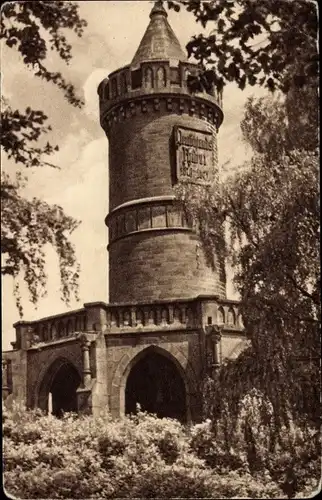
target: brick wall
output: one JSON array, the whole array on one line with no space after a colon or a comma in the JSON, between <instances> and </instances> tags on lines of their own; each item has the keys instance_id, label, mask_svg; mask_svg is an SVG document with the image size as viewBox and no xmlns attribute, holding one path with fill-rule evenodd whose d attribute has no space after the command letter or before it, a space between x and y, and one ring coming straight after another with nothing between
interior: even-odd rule
<instances>
[{"instance_id":1,"label":"brick wall","mask_svg":"<svg viewBox=\"0 0 322 500\"><path fill-rule=\"evenodd\" d=\"M200 294L217 294L224 299L225 293L224 285L219 280L217 271L213 271L207 266L202 248L198 243L198 239L193 233L175 230L171 232L165 231L139 233L134 234L114 242L109 251L110 261L109 274L110 302L127 302L136 301L141 302L162 299L176 298L181 299L193 297Z\"/></svg>"},{"instance_id":2,"label":"brick wall","mask_svg":"<svg viewBox=\"0 0 322 500\"><path fill-rule=\"evenodd\" d=\"M110 210L132 200L174 195L173 187L175 180L175 155L173 135L174 125L212 133L214 137L214 164L212 168L215 174L217 167L216 126L198 114L189 114L189 101L185 102L184 112L179 107L180 101L175 99L170 111L168 107L166 98L160 98L158 110L152 101L147 100L143 109L142 102L136 102L135 112L132 116L116 111L118 118L109 129ZM109 274L110 302L144 301L173 298L185 298L203 294L215 294L225 298L225 283L219 280L220 270L207 267L203 251L195 235L186 231L164 229L162 230L133 234L112 243L109 248ZM115 222L112 217L111 226Z\"/></svg>"},{"instance_id":3,"label":"brick wall","mask_svg":"<svg viewBox=\"0 0 322 500\"><path fill-rule=\"evenodd\" d=\"M161 103L159 112L148 108L146 114L139 110L135 116L123 119L113 125L109 133L109 165L110 179L109 188L110 210L127 201L142 198L172 194L174 159L170 157L170 150L174 157L172 139L173 126L177 125L215 133L215 127L206 121L195 116L166 112L165 103ZM147 107L151 104L147 103Z\"/></svg>"},{"instance_id":4,"label":"brick wall","mask_svg":"<svg viewBox=\"0 0 322 500\"><path fill-rule=\"evenodd\" d=\"M58 358L63 358L70 362L76 369L81 377L82 373L82 354L80 344L77 340L56 345L52 345L38 349L27 350L28 364L27 387L28 387L27 402L27 406L37 406L37 399L39 396L40 387L48 373L51 366Z\"/></svg>"},{"instance_id":5,"label":"brick wall","mask_svg":"<svg viewBox=\"0 0 322 500\"><path fill-rule=\"evenodd\" d=\"M189 335L185 334L172 332L171 334L148 334L143 336L116 338L107 338L107 374L109 398L109 410L114 417L118 417L124 413L125 409L125 393L126 381L129 374L130 370L135 364L138 355L142 353L149 347L152 351L159 348L158 352L170 355L180 368L184 377L188 394L189 410L189 416L195 421L199 420L201 416L201 396L200 385L202 365L199 341L199 334L196 332L189 332Z\"/></svg>"}]
</instances>

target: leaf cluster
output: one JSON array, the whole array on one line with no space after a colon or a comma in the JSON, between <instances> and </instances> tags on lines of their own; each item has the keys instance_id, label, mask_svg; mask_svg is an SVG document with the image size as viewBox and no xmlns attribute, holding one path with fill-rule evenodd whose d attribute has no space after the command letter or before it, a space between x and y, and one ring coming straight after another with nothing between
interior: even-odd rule
<instances>
[{"instance_id":1,"label":"leaf cluster","mask_svg":"<svg viewBox=\"0 0 322 500\"><path fill-rule=\"evenodd\" d=\"M11 275L15 280L15 294L20 315L22 315L22 308L20 296L19 278L23 278L29 290L31 303L37 304L38 298L45 295L47 279L46 268L46 251L47 245L51 245L57 253L59 261L62 299L68 304L70 298L74 293L77 299L79 272L79 267L77 263L74 247L68 238L80 223L74 219L64 214L63 209L57 205L50 205L36 198L29 200L23 197L20 192L23 183L19 177L14 183L8 175L2 172L1 181L2 219L1 252L3 259L3 264L1 270L2 275Z\"/></svg>"},{"instance_id":2,"label":"leaf cluster","mask_svg":"<svg viewBox=\"0 0 322 500\"><path fill-rule=\"evenodd\" d=\"M211 231L220 231L220 225L227 225L226 251L234 270L234 282L241 297L240 312L252 347L238 361L221 372L218 392L208 396L220 408L219 400L227 401L231 408L237 405L242 395L256 386L272 401L277 428L289 419L289 413L317 422L320 414L320 384L319 363L320 341L320 217L319 164L316 135L316 121L308 119L314 112L317 102L310 88L278 98L249 99L246 105L244 118L241 125L244 139L253 148L253 158L240 167L239 173L224 180L220 186L213 186L212 191L196 193L194 186L184 185L184 201L196 221L202 222L205 233L198 231L204 247L217 253L216 240L211 237ZM293 126L294 110L302 111L297 117L297 126ZM303 145L304 133L310 139Z\"/></svg>"},{"instance_id":3,"label":"leaf cluster","mask_svg":"<svg viewBox=\"0 0 322 500\"><path fill-rule=\"evenodd\" d=\"M36 198L29 200L22 195L22 189L26 181L19 172L15 182L4 171L1 176L2 224L2 253L4 257L1 274L13 276L15 285L14 291L20 315L22 310L19 280L22 277L27 285L32 303L36 304L39 297L46 293L47 275L45 269L45 254L47 245L51 245L56 251L59 261L62 297L68 305L72 293L77 295L79 272L74 247L68 239L79 223L74 219L66 215L61 207L55 205L51 206ZM65 80L61 73L50 71L47 66L49 50L54 52L68 65L72 57L72 47L67 38L67 33L72 31L81 37L87 22L79 16L79 6L73 2L56 1L52 2L24 1L22 2L9 2L4 5L1 12L0 38L4 40L7 46L19 52L26 67L32 70L35 76L52 83L63 91L67 101L74 106L81 107L83 102L76 94L74 86ZM44 112L27 107L24 112L13 108L3 96L1 102L1 147L4 153L19 166L25 168L50 166L58 168L47 159L59 148L45 139L52 129L47 123L48 118Z\"/></svg>"},{"instance_id":4,"label":"leaf cluster","mask_svg":"<svg viewBox=\"0 0 322 500\"><path fill-rule=\"evenodd\" d=\"M44 160L44 156L49 156L59 149L57 145L53 147L48 141L42 148L38 145L43 136L52 130L50 125L45 124L48 117L40 110L33 110L28 106L23 114L18 110L13 110L9 105L5 105L2 110L0 127L1 139L1 145L8 158L26 167L53 166L55 165Z\"/></svg>"},{"instance_id":5,"label":"leaf cluster","mask_svg":"<svg viewBox=\"0 0 322 500\"><path fill-rule=\"evenodd\" d=\"M272 90L279 89L286 93L290 88L301 88L311 82L317 81L318 69L317 34L318 25L316 4L309 0L294 1L290 0L262 0L257 2L248 0L216 0L209 2L198 0L176 0L168 2L168 6L178 11L182 6L192 13L203 28L211 27L210 33L195 35L187 45L188 54L196 59L204 70L202 78L206 77L210 86L213 82L220 89L228 82L236 82L241 90L248 86L260 85Z\"/></svg>"},{"instance_id":6,"label":"leaf cluster","mask_svg":"<svg viewBox=\"0 0 322 500\"><path fill-rule=\"evenodd\" d=\"M0 30L0 38L4 39L7 46L16 49L21 54L24 64L33 68L35 75L49 82L53 83L63 90L66 98L72 105L80 107L83 102L76 94L74 86L66 81L60 72L52 72L46 67L45 62L49 50L55 51L64 62L68 64L72 56L71 52L72 47L68 42L65 32L72 29L78 36L82 36L84 28L87 24L85 20L80 18L77 4L73 2L56 1L52 2L24 1L22 2L8 2L3 6L2 11Z\"/></svg>"},{"instance_id":7,"label":"leaf cluster","mask_svg":"<svg viewBox=\"0 0 322 500\"><path fill-rule=\"evenodd\" d=\"M136 415L113 421L107 411L96 417L67 414L60 419L34 411L27 411L22 408L4 409L3 420L4 485L9 493L18 496L24 495L30 498L244 498L288 498L286 486L291 470L299 477L297 484L292 483L293 492L301 492L304 488L317 482L318 471L318 439L314 429L301 430L295 423L291 429L284 428L277 450L269 449L269 403L258 393L251 392L244 397L239 409L237 421L227 413L215 431L210 421L185 427L175 420L157 417L139 411ZM251 453L250 437L245 435L247 423L251 424L256 441L255 455ZM263 427L261 417L266 408L268 417ZM233 429L228 435L226 429Z\"/></svg>"}]
</instances>

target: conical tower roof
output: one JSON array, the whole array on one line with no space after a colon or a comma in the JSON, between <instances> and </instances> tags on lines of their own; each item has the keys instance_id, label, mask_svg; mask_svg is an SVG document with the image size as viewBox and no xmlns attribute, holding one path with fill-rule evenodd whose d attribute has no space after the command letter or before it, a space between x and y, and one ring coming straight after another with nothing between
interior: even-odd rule
<instances>
[{"instance_id":1,"label":"conical tower roof","mask_svg":"<svg viewBox=\"0 0 322 500\"><path fill-rule=\"evenodd\" d=\"M168 16L162 4L162 1L157 1L153 7L150 16L150 22L132 61L131 66L138 67L143 61L158 60L169 60L186 61L187 58L177 38L167 20Z\"/></svg>"}]
</instances>

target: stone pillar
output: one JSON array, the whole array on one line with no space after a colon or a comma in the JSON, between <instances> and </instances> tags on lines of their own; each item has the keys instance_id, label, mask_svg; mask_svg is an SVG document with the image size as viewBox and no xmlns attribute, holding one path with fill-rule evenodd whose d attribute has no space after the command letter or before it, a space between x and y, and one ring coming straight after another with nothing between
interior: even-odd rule
<instances>
[{"instance_id":1,"label":"stone pillar","mask_svg":"<svg viewBox=\"0 0 322 500\"><path fill-rule=\"evenodd\" d=\"M8 370L9 361L5 359L2 359L2 399L5 400L9 394L9 382L8 375L9 377Z\"/></svg>"},{"instance_id":2,"label":"stone pillar","mask_svg":"<svg viewBox=\"0 0 322 500\"><path fill-rule=\"evenodd\" d=\"M47 406L48 413L50 416L53 412L53 401L52 394L53 393L49 392L48 397L48 408Z\"/></svg>"},{"instance_id":3,"label":"stone pillar","mask_svg":"<svg viewBox=\"0 0 322 500\"><path fill-rule=\"evenodd\" d=\"M209 324L205 327L206 341L208 348L208 353L207 357L209 361L208 362L208 368L212 378L215 378L217 372L220 365L220 356L219 347L222 335L221 334L221 329L216 325Z\"/></svg>"},{"instance_id":4,"label":"stone pillar","mask_svg":"<svg viewBox=\"0 0 322 500\"><path fill-rule=\"evenodd\" d=\"M84 388L88 387L90 385L91 381L90 359L89 354L90 342L86 339L88 338L83 338L82 341L83 364L83 384Z\"/></svg>"},{"instance_id":5,"label":"stone pillar","mask_svg":"<svg viewBox=\"0 0 322 500\"><path fill-rule=\"evenodd\" d=\"M106 304L99 302L95 302L93 303L85 303L84 306L86 312L87 322L87 331L98 331L96 332L102 331L107 328L107 321Z\"/></svg>"},{"instance_id":6,"label":"stone pillar","mask_svg":"<svg viewBox=\"0 0 322 500\"><path fill-rule=\"evenodd\" d=\"M212 370L213 374L213 378L215 378L217 372L220 365L220 361L219 346L221 339L221 332L219 331L215 331L212 335L211 339L212 341L213 361L213 365Z\"/></svg>"}]
</instances>

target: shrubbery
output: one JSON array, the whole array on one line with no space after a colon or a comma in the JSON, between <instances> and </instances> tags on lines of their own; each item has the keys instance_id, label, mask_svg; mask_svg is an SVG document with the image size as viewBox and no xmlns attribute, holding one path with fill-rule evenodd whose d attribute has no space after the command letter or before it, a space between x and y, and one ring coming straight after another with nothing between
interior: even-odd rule
<instances>
[{"instance_id":1,"label":"shrubbery","mask_svg":"<svg viewBox=\"0 0 322 500\"><path fill-rule=\"evenodd\" d=\"M241 414L233 432L228 437L225 431L227 423L222 422L215 429L210 420L187 428L174 420L162 419L140 412L135 416L113 421L107 413L99 417L66 415L61 419L43 415L38 411L27 411L19 406L11 410L3 409L3 424L4 484L7 494L20 498L182 498L276 498L307 495L317 488L320 472L320 457L317 436L311 429L305 433L294 425L284 431L284 437L274 451L270 450L264 429L257 429L255 415L250 423L255 437L255 449L252 456L242 428L250 415ZM254 467L250 460L256 460L258 466Z\"/></svg>"}]
</instances>

